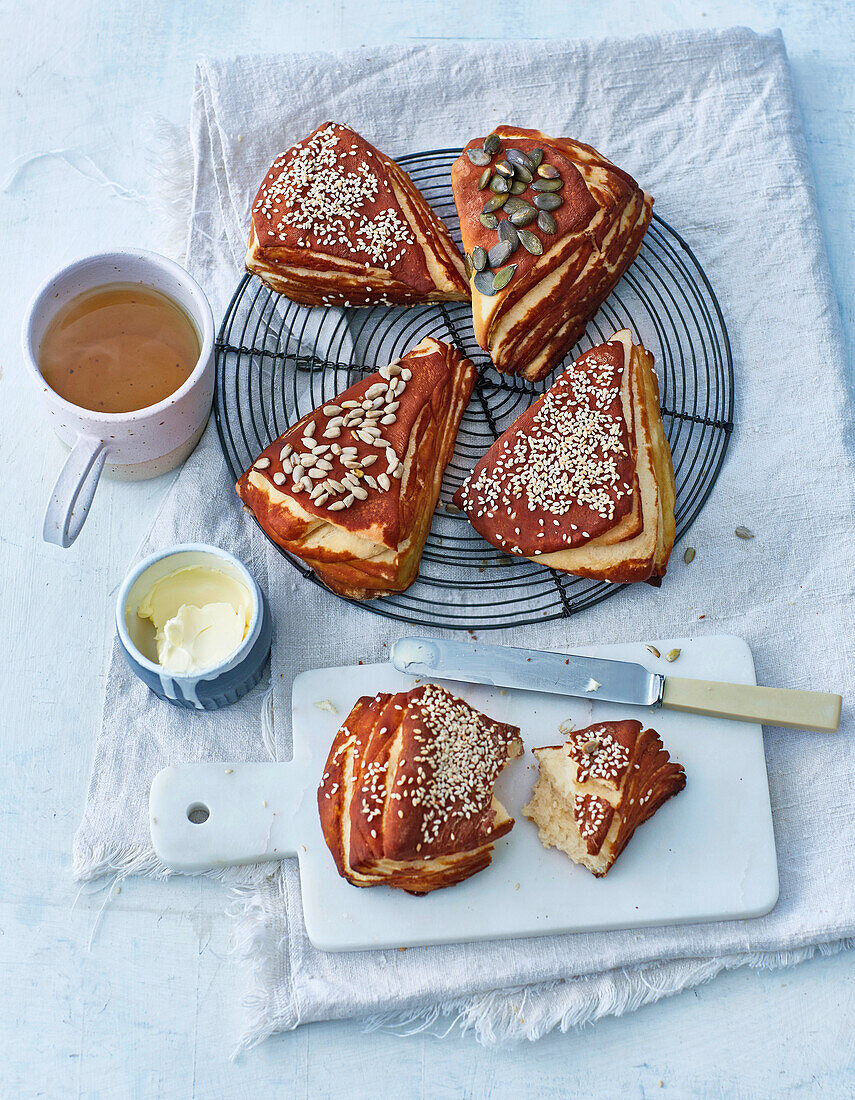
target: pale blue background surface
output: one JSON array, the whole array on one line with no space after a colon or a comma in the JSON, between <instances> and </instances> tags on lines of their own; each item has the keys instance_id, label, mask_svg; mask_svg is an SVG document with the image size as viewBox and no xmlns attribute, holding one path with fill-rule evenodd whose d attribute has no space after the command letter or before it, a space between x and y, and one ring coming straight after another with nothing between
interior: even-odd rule
<instances>
[{"instance_id":1,"label":"pale blue background surface","mask_svg":"<svg viewBox=\"0 0 855 1100\"><path fill-rule=\"evenodd\" d=\"M55 158L30 164L0 196L0 299L6 324L0 355L0 615L4 654L0 838L0 1095L65 1097L420 1096L432 1097L669 1096L849 1096L855 1094L855 961L851 953L774 973L739 971L691 993L569 1035L555 1034L538 1043L488 1051L461 1037L365 1035L357 1024L314 1025L269 1042L233 1064L227 1059L244 1018L239 996L247 983L227 954L229 930L223 888L204 881L158 884L129 880L95 927L102 896L76 898L69 871L71 838L80 816L98 717L115 589L170 484L170 477L139 485L103 484L81 542L66 553L40 544L42 507L62 457L22 375L17 333L25 304L37 284L55 268L81 253L125 245L159 246L163 236L139 196L153 190L148 144L155 115L182 124L187 118L195 58L201 54L340 48L455 38L598 37L694 26L745 24L759 30L783 27L816 179L819 207L850 351L854 345L855 5L825 0L692 2L474 0L455 5L437 0L320 0L304 3L137 0L46 0L21 4L0 0L0 186L17 157L62 149L90 179ZM96 181L94 165L120 190Z\"/></svg>"}]
</instances>

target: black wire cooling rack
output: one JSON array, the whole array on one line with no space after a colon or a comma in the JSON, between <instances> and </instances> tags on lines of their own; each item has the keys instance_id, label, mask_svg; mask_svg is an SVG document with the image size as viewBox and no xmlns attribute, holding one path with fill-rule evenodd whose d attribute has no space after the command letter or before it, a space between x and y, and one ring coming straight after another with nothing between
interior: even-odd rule
<instances>
[{"instance_id":1,"label":"black wire cooling rack","mask_svg":"<svg viewBox=\"0 0 855 1100\"><path fill-rule=\"evenodd\" d=\"M234 293L217 336L215 414L224 454L236 479L263 449L299 418L430 335L457 345L479 368L479 378L459 432L455 453L448 467L417 581L404 593L360 604L372 612L412 624L479 630L522 625L570 616L616 594L624 586L579 578L503 554L480 538L462 514L447 510L452 494L493 441L551 383L552 375L536 384L497 372L474 340L469 303L444 303L402 308L308 309L274 293L254 276L244 275ZM686 533L709 495L725 457L732 426L734 382L730 346L722 314L709 281L685 240L655 214L638 258L600 310L567 362L626 326L654 353L660 385L663 417L675 468L677 540ZM459 225L450 185L450 168L460 150L438 150L405 156L399 161L460 244ZM319 583L302 562L281 551L284 557L305 576Z\"/></svg>"}]
</instances>

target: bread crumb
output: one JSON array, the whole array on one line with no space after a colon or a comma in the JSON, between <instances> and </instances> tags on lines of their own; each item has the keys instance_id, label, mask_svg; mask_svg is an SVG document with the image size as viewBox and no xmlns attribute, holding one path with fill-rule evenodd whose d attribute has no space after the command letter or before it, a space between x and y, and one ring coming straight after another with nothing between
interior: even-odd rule
<instances>
[{"instance_id":1,"label":"bread crumb","mask_svg":"<svg viewBox=\"0 0 855 1100\"><path fill-rule=\"evenodd\" d=\"M320 710L330 713L334 715L338 713L338 710L330 700L325 699L323 700L317 701L313 704Z\"/></svg>"}]
</instances>

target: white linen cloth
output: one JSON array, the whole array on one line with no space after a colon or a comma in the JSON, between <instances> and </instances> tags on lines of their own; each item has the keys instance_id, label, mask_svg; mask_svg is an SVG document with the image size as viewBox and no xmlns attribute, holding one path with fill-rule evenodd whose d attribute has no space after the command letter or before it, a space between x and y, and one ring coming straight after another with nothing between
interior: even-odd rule
<instances>
[{"instance_id":1,"label":"white linen cloth","mask_svg":"<svg viewBox=\"0 0 855 1100\"><path fill-rule=\"evenodd\" d=\"M855 616L855 519L852 467L843 439L848 410L839 320L817 219L810 173L782 37L737 29L586 43L532 42L364 49L349 52L200 62L192 111L193 181L187 262L221 314L240 275L251 199L273 156L327 118L347 122L391 155L462 144L505 120L588 141L630 172L656 197L656 210L692 244L719 297L732 341L736 382L735 434L717 485L687 539L698 555L688 567L679 548L660 591L641 584L568 621L494 634L489 640L547 648L685 634L734 633L749 640L761 683L836 690L853 699L852 621ZM448 1012L483 1041L526 1036L625 1011L705 980L727 967L790 965L818 951L839 951L855 933L852 789L855 777L851 713L836 736L767 729L766 746L781 878L779 905L765 919L354 955L323 954L304 935L296 861L240 873L235 892L237 940L254 973L245 1045L308 1021L356 1016L418 1029ZM300 578L266 543L239 507L212 426L177 480L142 551L181 541L208 541L229 548L245 561L268 592L277 622L272 661L274 729L267 709L267 745L282 760L289 756L289 696L292 677L303 669L381 659L402 627L348 605ZM163 873L149 847L145 805L149 781L164 764L200 758L263 759L261 687L237 706L215 714L191 715L160 703L133 677L115 646L85 816L75 842L75 872L84 880L108 873ZM753 542L733 537L738 524L756 531Z\"/></svg>"}]
</instances>

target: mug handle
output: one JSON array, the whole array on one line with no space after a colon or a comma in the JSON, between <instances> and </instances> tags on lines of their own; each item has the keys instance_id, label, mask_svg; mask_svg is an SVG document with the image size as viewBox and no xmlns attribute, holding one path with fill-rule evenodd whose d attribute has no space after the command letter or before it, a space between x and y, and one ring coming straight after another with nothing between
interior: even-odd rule
<instances>
[{"instance_id":1,"label":"mug handle","mask_svg":"<svg viewBox=\"0 0 855 1100\"><path fill-rule=\"evenodd\" d=\"M97 487L107 454L105 441L80 433L56 481L46 510L43 529L44 541L67 548L76 540L86 519Z\"/></svg>"}]
</instances>

